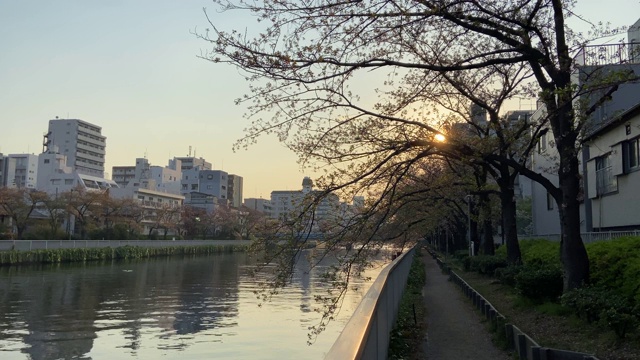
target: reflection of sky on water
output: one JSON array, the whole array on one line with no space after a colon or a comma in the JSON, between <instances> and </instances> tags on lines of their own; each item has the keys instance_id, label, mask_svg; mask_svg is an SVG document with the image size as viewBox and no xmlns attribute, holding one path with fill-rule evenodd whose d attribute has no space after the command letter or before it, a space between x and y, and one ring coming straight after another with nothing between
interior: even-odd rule
<instances>
[{"instance_id":1,"label":"reflection of sky on water","mask_svg":"<svg viewBox=\"0 0 640 360\"><path fill-rule=\"evenodd\" d=\"M327 285L317 279L323 267L308 270L308 263L300 261L293 285L262 306L254 293L267 278L263 276L251 277L247 275L254 264L247 254L235 253L185 259L165 258L126 263L92 264L72 264L45 266L0 268L0 359L48 359L65 358L90 359L133 358L147 359L161 356L168 359L186 356L190 359L229 358L267 359L284 358L320 358L330 347L364 293L364 287L347 295L338 318L311 347L306 346L308 327L318 324L319 318L313 296L319 292L325 293Z\"/></svg>"}]
</instances>

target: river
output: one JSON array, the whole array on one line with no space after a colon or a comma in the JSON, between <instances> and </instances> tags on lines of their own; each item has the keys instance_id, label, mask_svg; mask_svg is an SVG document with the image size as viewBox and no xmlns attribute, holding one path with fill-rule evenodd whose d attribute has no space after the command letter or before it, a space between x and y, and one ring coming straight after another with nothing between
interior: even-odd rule
<instances>
[{"instance_id":1,"label":"river","mask_svg":"<svg viewBox=\"0 0 640 360\"><path fill-rule=\"evenodd\" d=\"M237 252L186 258L169 257L127 262L43 265L0 268L0 359L223 359L322 359L337 337L372 281L354 283L357 288L349 291L336 318L311 345L307 345L309 327L319 324L320 316L313 295L326 294L327 284L318 279L323 267L308 271L308 265L303 261L298 265L293 284L267 302L260 302L255 293L266 280L265 272L252 277L249 271L255 268L255 260L247 253ZM366 274L374 279L381 269L381 263Z\"/></svg>"}]
</instances>

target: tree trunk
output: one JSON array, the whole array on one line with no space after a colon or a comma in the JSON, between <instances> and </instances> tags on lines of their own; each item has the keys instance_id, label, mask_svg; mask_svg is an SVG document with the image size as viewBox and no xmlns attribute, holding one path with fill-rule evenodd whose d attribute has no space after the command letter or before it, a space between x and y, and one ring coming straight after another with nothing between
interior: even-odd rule
<instances>
[{"instance_id":1,"label":"tree trunk","mask_svg":"<svg viewBox=\"0 0 640 360\"><path fill-rule=\"evenodd\" d=\"M511 177L509 175L505 176L503 175L498 182L500 189L500 195L502 211L503 229L505 236L505 241L507 248L507 263L516 265L521 263L521 254L518 239L516 221L516 207L514 187L513 181L510 181Z\"/></svg>"},{"instance_id":2,"label":"tree trunk","mask_svg":"<svg viewBox=\"0 0 640 360\"><path fill-rule=\"evenodd\" d=\"M491 215L491 206L488 193L483 193L479 195L479 206L482 213L482 222L483 236L481 244L481 253L485 255L495 255L495 249L493 239L493 231Z\"/></svg>"},{"instance_id":3,"label":"tree trunk","mask_svg":"<svg viewBox=\"0 0 640 360\"><path fill-rule=\"evenodd\" d=\"M564 292L580 287L589 281L589 258L581 238L580 227L580 204L578 199L580 188L580 184L578 168L578 161L577 157L572 155L573 152L568 149L561 149L559 145L558 150L563 152L560 156L559 185L561 192L561 202L558 206L559 210L561 229L561 260L563 265L564 279Z\"/></svg>"}]
</instances>

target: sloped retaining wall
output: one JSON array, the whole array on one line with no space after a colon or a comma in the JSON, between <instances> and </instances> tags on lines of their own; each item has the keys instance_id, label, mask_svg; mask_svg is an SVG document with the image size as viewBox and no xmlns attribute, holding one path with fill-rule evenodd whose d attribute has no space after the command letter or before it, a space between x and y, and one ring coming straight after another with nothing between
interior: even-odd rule
<instances>
[{"instance_id":1,"label":"sloped retaining wall","mask_svg":"<svg viewBox=\"0 0 640 360\"><path fill-rule=\"evenodd\" d=\"M429 252L436 261L442 270L449 274L450 278L463 292L472 302L475 307L482 313L490 323L492 328L496 330L500 335L505 337L509 346L518 356L519 360L600 360L594 356L589 354L542 347L530 337L522 331L516 325L506 323L506 318L496 310L494 306L479 293L468 284L445 263L441 261L433 251L429 250Z\"/></svg>"}]
</instances>

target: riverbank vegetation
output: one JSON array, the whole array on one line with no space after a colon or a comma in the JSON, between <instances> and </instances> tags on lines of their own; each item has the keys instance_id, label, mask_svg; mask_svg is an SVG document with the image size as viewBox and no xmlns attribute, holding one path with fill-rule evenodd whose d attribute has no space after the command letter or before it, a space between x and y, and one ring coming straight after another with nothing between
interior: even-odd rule
<instances>
[{"instance_id":1,"label":"riverbank vegetation","mask_svg":"<svg viewBox=\"0 0 640 360\"><path fill-rule=\"evenodd\" d=\"M417 248L411 266L406 287L401 300L395 325L391 333L390 338L388 358L393 360L398 359L423 359L422 345L426 332L426 322L425 324L426 312L422 292L426 280L424 263L420 252L420 248Z\"/></svg>"},{"instance_id":2,"label":"riverbank vegetation","mask_svg":"<svg viewBox=\"0 0 640 360\"><path fill-rule=\"evenodd\" d=\"M239 245L216 245L194 246L176 246L154 247L131 246L127 245L122 247L54 249L45 249L26 251L0 251L0 266L21 265L44 263L54 263L77 262L140 259L155 257L169 256L202 255L227 252L246 251L248 247Z\"/></svg>"},{"instance_id":3,"label":"riverbank vegetation","mask_svg":"<svg viewBox=\"0 0 640 360\"><path fill-rule=\"evenodd\" d=\"M545 240L529 240L521 241L523 264L516 266L508 266L505 260L505 252L502 248L498 249L495 256L483 256L469 257L464 253L458 253L449 263L458 266L459 275L486 298L512 323L517 326L543 346L595 354L600 359L622 360L640 358L640 247L640 237L627 237L585 245L591 262L591 283L563 294L558 243Z\"/></svg>"}]
</instances>

